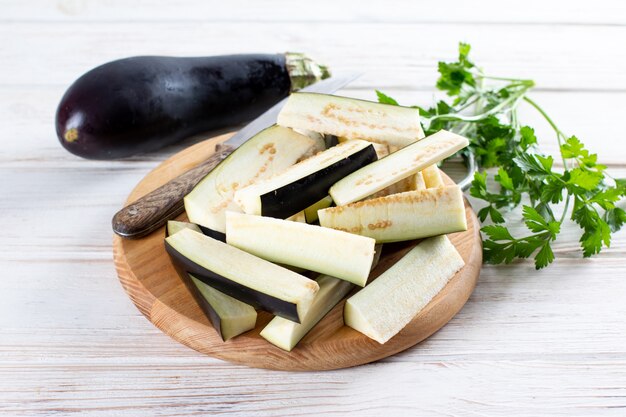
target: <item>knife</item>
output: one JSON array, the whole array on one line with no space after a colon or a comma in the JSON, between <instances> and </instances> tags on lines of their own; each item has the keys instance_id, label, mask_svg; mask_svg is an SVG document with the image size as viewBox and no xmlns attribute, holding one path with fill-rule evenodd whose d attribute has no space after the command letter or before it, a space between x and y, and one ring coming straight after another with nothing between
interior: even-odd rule
<instances>
[{"instance_id":1,"label":"knife","mask_svg":"<svg viewBox=\"0 0 626 417\"><path fill-rule=\"evenodd\" d=\"M191 191L197 184L201 180L223 160L242 144L260 131L274 124L280 111L287 101L286 97L243 128L229 139L218 146L215 153L205 161L135 201L116 213L112 220L113 231L120 236L126 238L141 238L156 230L165 224L167 220L174 218L184 211L183 197ZM311 85L298 91L321 93L331 93L337 91L357 78L362 74L356 73L352 73L339 76L335 76Z\"/></svg>"}]
</instances>

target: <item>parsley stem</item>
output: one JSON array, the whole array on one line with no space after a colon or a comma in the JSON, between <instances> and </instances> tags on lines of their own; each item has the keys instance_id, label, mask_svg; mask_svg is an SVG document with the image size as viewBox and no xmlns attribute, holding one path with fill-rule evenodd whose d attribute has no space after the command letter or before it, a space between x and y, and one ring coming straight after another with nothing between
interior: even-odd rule
<instances>
[{"instance_id":1,"label":"parsley stem","mask_svg":"<svg viewBox=\"0 0 626 417\"><path fill-rule=\"evenodd\" d=\"M565 136L562 132L556 125L553 121L547 114L535 101L530 98L526 96L524 99L527 102L537 110L551 126L556 133L560 136L560 135Z\"/></svg>"},{"instance_id":2,"label":"parsley stem","mask_svg":"<svg viewBox=\"0 0 626 417\"><path fill-rule=\"evenodd\" d=\"M556 134L560 153L563 164L565 170L568 170L568 165L566 159L565 159L561 150L565 136L562 131L558 128L554 122L540 106L536 102L525 95L524 100L537 110L544 118L550 125ZM571 192L567 191L567 196L565 201L565 205L559 222L561 225L564 221L567 215L571 198Z\"/></svg>"},{"instance_id":3,"label":"parsley stem","mask_svg":"<svg viewBox=\"0 0 626 417\"><path fill-rule=\"evenodd\" d=\"M480 95L476 94L474 98L473 99L468 101L461 107L455 110L456 112L460 112L464 110L469 107L475 103L480 99Z\"/></svg>"},{"instance_id":4,"label":"parsley stem","mask_svg":"<svg viewBox=\"0 0 626 417\"><path fill-rule=\"evenodd\" d=\"M514 102L521 97L527 92L527 89L523 89L517 94L511 96L497 105L487 111L480 114L476 114L471 116L467 116L451 114L439 114L434 116L430 118L425 118L429 125L435 120L439 119L444 120L452 120L468 122L477 122L482 120L492 115L500 113L505 108L512 102ZM509 111L512 107L505 110Z\"/></svg>"},{"instance_id":5,"label":"parsley stem","mask_svg":"<svg viewBox=\"0 0 626 417\"><path fill-rule=\"evenodd\" d=\"M534 87L535 84L533 80L527 79L517 79L515 78L501 77L484 75L481 70L477 75L482 78L486 79L495 80L505 81L509 81L521 84L530 87Z\"/></svg>"},{"instance_id":6,"label":"parsley stem","mask_svg":"<svg viewBox=\"0 0 626 417\"><path fill-rule=\"evenodd\" d=\"M464 135L467 130L471 127L471 124L467 123L460 129L459 129L457 133L460 135Z\"/></svg>"},{"instance_id":7,"label":"parsley stem","mask_svg":"<svg viewBox=\"0 0 626 417\"><path fill-rule=\"evenodd\" d=\"M567 197L566 197L564 209L560 219L559 222L561 224L564 222L565 218L567 215L570 202L572 194L568 191L567 193Z\"/></svg>"},{"instance_id":8,"label":"parsley stem","mask_svg":"<svg viewBox=\"0 0 626 417\"><path fill-rule=\"evenodd\" d=\"M563 140L565 136L561 130L557 126L553 121L541 107L533 100L526 96L525 95L524 100L537 110L544 118L549 124L556 133L557 139L559 145L559 149L561 157L565 170L569 170L567 162L562 153L561 148L563 144Z\"/></svg>"}]
</instances>

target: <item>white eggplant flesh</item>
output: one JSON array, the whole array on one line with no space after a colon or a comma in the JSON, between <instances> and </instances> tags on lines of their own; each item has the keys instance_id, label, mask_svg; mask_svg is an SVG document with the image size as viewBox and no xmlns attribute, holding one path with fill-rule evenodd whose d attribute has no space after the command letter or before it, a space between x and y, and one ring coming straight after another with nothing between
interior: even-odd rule
<instances>
[{"instance_id":1,"label":"white eggplant flesh","mask_svg":"<svg viewBox=\"0 0 626 417\"><path fill-rule=\"evenodd\" d=\"M209 319L224 341L228 340L250 330L254 329L257 317L257 311L251 306L225 294L209 286L192 275L189 275L193 286L194 284L203 299L199 300L204 311L208 313Z\"/></svg>"},{"instance_id":2,"label":"white eggplant flesh","mask_svg":"<svg viewBox=\"0 0 626 417\"><path fill-rule=\"evenodd\" d=\"M260 336L264 338L275 346L287 351L291 351L304 336L336 305L355 287L352 283L327 275L323 275L316 279L320 288L306 314L298 324L280 317L273 318L265 328L261 331Z\"/></svg>"},{"instance_id":3,"label":"white eggplant flesh","mask_svg":"<svg viewBox=\"0 0 626 417\"><path fill-rule=\"evenodd\" d=\"M378 159L382 159L390 154L388 145L377 143L371 142L376 152Z\"/></svg>"},{"instance_id":4,"label":"white eggplant flesh","mask_svg":"<svg viewBox=\"0 0 626 417\"><path fill-rule=\"evenodd\" d=\"M414 182L413 186L413 190L421 190L427 188L424 177L422 171L416 173L413 177Z\"/></svg>"},{"instance_id":5,"label":"white eggplant flesh","mask_svg":"<svg viewBox=\"0 0 626 417\"><path fill-rule=\"evenodd\" d=\"M305 211L303 210L287 218L286 220L303 223L306 223L307 221L305 214Z\"/></svg>"},{"instance_id":6,"label":"white eggplant flesh","mask_svg":"<svg viewBox=\"0 0 626 417\"><path fill-rule=\"evenodd\" d=\"M333 276L361 286L366 284L375 253L375 240L370 238L322 227L267 217L249 215L233 212L227 212L227 243L249 253L272 262L290 265Z\"/></svg>"},{"instance_id":7,"label":"white eggplant flesh","mask_svg":"<svg viewBox=\"0 0 626 417\"><path fill-rule=\"evenodd\" d=\"M166 249L177 267L230 296L253 306L298 322L304 315L319 288L315 282L305 277L217 240L188 229L185 229L165 239ZM299 223L284 221L289 224L302 225Z\"/></svg>"},{"instance_id":8,"label":"white eggplant flesh","mask_svg":"<svg viewBox=\"0 0 626 417\"><path fill-rule=\"evenodd\" d=\"M317 154L290 167L270 178L237 190L234 197L236 203L245 213L282 218L288 217L308 207L328 195L328 190L333 183L376 159L375 153L369 141L353 140L338 145Z\"/></svg>"},{"instance_id":9,"label":"white eggplant flesh","mask_svg":"<svg viewBox=\"0 0 626 417\"><path fill-rule=\"evenodd\" d=\"M421 171L422 173L426 189L427 188L434 188L443 187L445 184L443 178L439 169L436 164L434 164L427 167Z\"/></svg>"},{"instance_id":10,"label":"white eggplant flesh","mask_svg":"<svg viewBox=\"0 0 626 417\"><path fill-rule=\"evenodd\" d=\"M223 234L225 230L225 211L240 210L233 200L235 191L283 171L307 155L319 148L319 142L290 129L278 126L272 126L262 131L244 143L198 183L190 193L184 197L185 210L190 221L213 231Z\"/></svg>"},{"instance_id":11,"label":"white eggplant flesh","mask_svg":"<svg viewBox=\"0 0 626 417\"><path fill-rule=\"evenodd\" d=\"M326 208L331 206L333 202L331 196L327 196L305 209L304 211L306 222L310 224L318 221L318 213L317 215L318 210Z\"/></svg>"},{"instance_id":12,"label":"white eggplant flesh","mask_svg":"<svg viewBox=\"0 0 626 417\"><path fill-rule=\"evenodd\" d=\"M306 129L349 139L361 139L388 145L403 147L424 137L418 109L384 104L380 103L325 94L307 93L292 93L278 116L277 123L282 126L300 129Z\"/></svg>"},{"instance_id":13,"label":"white eggplant flesh","mask_svg":"<svg viewBox=\"0 0 626 417\"><path fill-rule=\"evenodd\" d=\"M434 134L366 166L340 180L331 187L329 192L335 203L339 206L361 200L403 179L408 177L437 162L452 155L470 144L468 139L456 134L442 130Z\"/></svg>"},{"instance_id":14,"label":"white eggplant flesh","mask_svg":"<svg viewBox=\"0 0 626 417\"><path fill-rule=\"evenodd\" d=\"M330 228L373 238L377 243L410 240L443 234L467 230L467 226L463 196L459 186L452 185L443 187L425 189L396 194L363 201L342 206L332 207L318 211L320 225L326 228Z\"/></svg>"},{"instance_id":15,"label":"white eggplant flesh","mask_svg":"<svg viewBox=\"0 0 626 417\"><path fill-rule=\"evenodd\" d=\"M196 224L185 222L170 220L167 223L167 236L170 236L184 229L190 229L197 232L202 233L200 228Z\"/></svg>"},{"instance_id":16,"label":"white eggplant flesh","mask_svg":"<svg viewBox=\"0 0 626 417\"><path fill-rule=\"evenodd\" d=\"M307 333L339 303L355 286L354 284L337 278L326 275L320 275L316 280L320 288L306 315L302 320L300 324L287 320L281 317L275 317L270 322L262 331L260 335L276 346L287 351L291 351ZM378 264L382 251L382 245L375 245L376 252L374 258L371 270Z\"/></svg>"},{"instance_id":17,"label":"white eggplant flesh","mask_svg":"<svg viewBox=\"0 0 626 417\"><path fill-rule=\"evenodd\" d=\"M379 160L388 155L389 155L390 151L389 150L389 146L385 144L373 142L370 142L374 148L375 151ZM338 139L338 143L342 143L347 141L351 139L340 137Z\"/></svg>"},{"instance_id":18,"label":"white eggplant flesh","mask_svg":"<svg viewBox=\"0 0 626 417\"><path fill-rule=\"evenodd\" d=\"M365 200L373 199L400 193L417 190L425 188L423 178L420 171L418 172L391 185L369 196L364 199Z\"/></svg>"},{"instance_id":19,"label":"white eggplant flesh","mask_svg":"<svg viewBox=\"0 0 626 417\"><path fill-rule=\"evenodd\" d=\"M463 259L446 236L437 236L422 241L395 264L367 286L348 299L344 307L344 321L346 325L362 333L381 344L385 343L402 330L444 287L448 282L464 265Z\"/></svg>"},{"instance_id":20,"label":"white eggplant flesh","mask_svg":"<svg viewBox=\"0 0 626 417\"><path fill-rule=\"evenodd\" d=\"M313 140L314 144L311 148L306 154L302 156L298 162L314 155L325 150L326 146L325 136L317 132L312 131L308 130L302 130L292 129L296 132L306 136Z\"/></svg>"}]
</instances>

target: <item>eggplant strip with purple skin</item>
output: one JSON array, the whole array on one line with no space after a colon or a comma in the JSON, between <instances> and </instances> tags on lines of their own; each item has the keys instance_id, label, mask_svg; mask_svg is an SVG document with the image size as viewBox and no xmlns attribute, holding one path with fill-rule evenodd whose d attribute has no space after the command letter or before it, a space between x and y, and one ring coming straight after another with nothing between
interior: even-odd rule
<instances>
[{"instance_id":1,"label":"eggplant strip with purple skin","mask_svg":"<svg viewBox=\"0 0 626 417\"><path fill-rule=\"evenodd\" d=\"M219 335L225 341L230 339L254 328L256 323L257 313L253 307L223 293L211 287L180 268L178 264L174 264L176 270L188 289ZM188 222L172 221L167 222L166 237L173 235L185 229L189 229L196 232L201 233L200 228L196 225Z\"/></svg>"},{"instance_id":2,"label":"eggplant strip with purple skin","mask_svg":"<svg viewBox=\"0 0 626 417\"><path fill-rule=\"evenodd\" d=\"M245 213L280 218L285 218L309 207L328 195L328 191L333 184L342 178L377 160L376 152L371 144L365 141L357 140L352 140L340 144L317 154L288 168L284 171L268 179L240 189L235 192L235 201Z\"/></svg>"},{"instance_id":3,"label":"eggplant strip with purple skin","mask_svg":"<svg viewBox=\"0 0 626 417\"><path fill-rule=\"evenodd\" d=\"M276 346L287 351L291 351L306 334L314 328L355 286L354 284L337 278L326 275L320 275L315 279L320 288L309 310L303 318L301 323L295 323L284 319L280 317L276 317L260 332L260 336L264 338ZM376 253L371 267L372 271L378 263L381 255L382 245L376 245Z\"/></svg>"},{"instance_id":4,"label":"eggplant strip with purple skin","mask_svg":"<svg viewBox=\"0 0 626 417\"><path fill-rule=\"evenodd\" d=\"M200 303L215 329L224 341L228 340L250 330L254 329L256 324L257 314L256 310L251 306L225 294L213 288L192 275L187 274L192 283L201 297Z\"/></svg>"},{"instance_id":5,"label":"eggplant strip with purple skin","mask_svg":"<svg viewBox=\"0 0 626 417\"><path fill-rule=\"evenodd\" d=\"M205 176L184 199L185 210L190 221L199 225L203 233L218 240L225 241L225 211L241 211L233 200L234 195L237 190L268 178L286 169L307 156L318 152L324 149L323 138L315 139L298 133L290 129L274 125L258 133L243 144L225 159L214 169Z\"/></svg>"},{"instance_id":6,"label":"eggplant strip with purple skin","mask_svg":"<svg viewBox=\"0 0 626 417\"><path fill-rule=\"evenodd\" d=\"M306 312L319 288L318 284L303 276L219 241L191 230L183 230L165 239L165 247L172 260L178 267L214 288L251 306L262 309L279 316L298 322Z\"/></svg>"}]
</instances>

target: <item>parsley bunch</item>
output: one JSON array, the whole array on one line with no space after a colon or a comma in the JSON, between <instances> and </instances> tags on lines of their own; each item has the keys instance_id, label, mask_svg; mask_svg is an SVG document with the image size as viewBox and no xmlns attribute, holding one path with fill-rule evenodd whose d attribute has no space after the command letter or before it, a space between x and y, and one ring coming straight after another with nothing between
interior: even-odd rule
<instances>
[{"instance_id":1,"label":"parsley bunch","mask_svg":"<svg viewBox=\"0 0 626 417\"><path fill-rule=\"evenodd\" d=\"M580 243L585 258L591 256L610 246L612 232L618 231L626 221L626 211L616 205L626 194L626 179L614 179L605 171L606 166L597 163L597 155L589 152L576 136L567 137L539 105L527 95L534 85L532 80L488 76L469 59L470 45L460 42L458 61L449 63L439 62L438 69L440 76L436 85L438 89L447 93L451 100L438 102L431 108L418 107L426 135L445 129L469 137L470 145L460 153L466 159L470 152L475 158L480 169L474 177L470 191L472 196L488 203L477 214L482 223L490 220L491 224L481 228L485 238L483 244L485 262L495 264L512 262L516 258L534 257L536 269L541 269L555 260L551 244L557 239L563 223L568 216L582 228ZM517 109L522 102L530 105L547 121L554 131L559 145L562 169L555 169L553 158L540 153L533 127L520 124ZM507 228L503 212L516 207L523 204L522 215L528 234L515 238ZM378 102L397 105L397 101L377 90ZM553 205L563 202L563 213L557 219L553 211ZM487 179L491 174L497 189L488 186Z\"/></svg>"}]
</instances>

